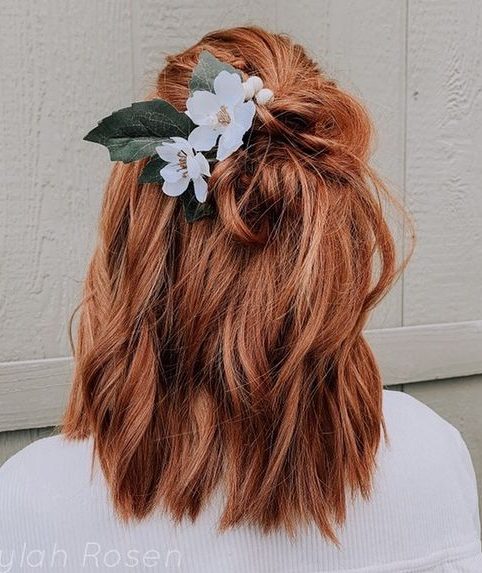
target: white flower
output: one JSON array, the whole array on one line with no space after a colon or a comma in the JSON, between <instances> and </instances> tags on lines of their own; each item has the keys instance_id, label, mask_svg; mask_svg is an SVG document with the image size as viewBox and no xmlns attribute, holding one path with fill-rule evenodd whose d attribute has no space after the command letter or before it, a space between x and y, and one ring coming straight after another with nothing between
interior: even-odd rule
<instances>
[{"instance_id":1,"label":"white flower","mask_svg":"<svg viewBox=\"0 0 482 573\"><path fill-rule=\"evenodd\" d=\"M255 112L255 105L253 101L245 101L245 91L239 75L222 70L216 77L214 81L214 93L200 90L195 92L187 101L187 114L197 126L189 135L189 141L194 148L199 151L208 151L214 147L220 135L216 158L222 160L229 156L241 146L244 134L250 129Z\"/></svg>"},{"instance_id":2,"label":"white flower","mask_svg":"<svg viewBox=\"0 0 482 573\"><path fill-rule=\"evenodd\" d=\"M186 190L191 180L193 181L195 196L199 202L205 202L207 195L207 181L203 178L210 176L210 170L208 162L202 153L195 153L191 144L188 140L180 137L171 137L172 142L166 142L155 148L158 154L168 164L159 171L164 180L162 189L165 194L171 196L179 196Z\"/></svg>"}]
</instances>

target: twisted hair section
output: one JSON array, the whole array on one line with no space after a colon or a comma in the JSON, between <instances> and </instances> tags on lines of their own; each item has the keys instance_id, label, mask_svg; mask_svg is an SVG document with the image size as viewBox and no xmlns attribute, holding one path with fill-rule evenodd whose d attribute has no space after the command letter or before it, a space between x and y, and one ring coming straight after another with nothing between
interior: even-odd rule
<instances>
[{"instance_id":1,"label":"twisted hair section","mask_svg":"<svg viewBox=\"0 0 482 573\"><path fill-rule=\"evenodd\" d=\"M169 56L152 93L184 110L189 77L201 51L205 49L248 75L259 75L276 96L272 103L259 108L244 147L214 167L208 190L217 211L216 218L186 223L179 201L163 195L155 185L138 185L139 164L115 165L107 186L102 209L99 241L88 271L75 348L75 370L72 392L64 422L64 432L72 440L91 436L117 512L123 519L142 519L161 506L175 519L196 518L217 488L224 492L220 529L252 523L267 531L282 528L294 534L299 527L313 521L324 536L336 542L335 527L343 522L351 495L370 496L377 451L383 435L382 386L379 370L362 331L372 309L388 291L400 270L384 207L393 200L368 163L372 136L369 118L361 105L318 69L302 48L286 37L255 28L238 28L211 33L181 55Z\"/></svg>"}]
</instances>

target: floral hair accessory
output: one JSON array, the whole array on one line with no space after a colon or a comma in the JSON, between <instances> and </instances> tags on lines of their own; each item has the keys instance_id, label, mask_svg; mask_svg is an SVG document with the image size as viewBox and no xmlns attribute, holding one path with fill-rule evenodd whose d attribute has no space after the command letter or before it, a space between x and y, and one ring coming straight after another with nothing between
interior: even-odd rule
<instances>
[{"instance_id":1,"label":"floral hair accessory","mask_svg":"<svg viewBox=\"0 0 482 573\"><path fill-rule=\"evenodd\" d=\"M255 105L252 100L244 102L245 94L240 76L236 73L229 73L223 69L214 80L214 93L207 91L195 91L187 101L187 114L197 126L190 134L189 141L195 148L201 151L209 151L215 146L218 140L216 158L220 161L228 157L242 145L243 136L251 126L255 112Z\"/></svg>"},{"instance_id":2,"label":"floral hair accessory","mask_svg":"<svg viewBox=\"0 0 482 573\"><path fill-rule=\"evenodd\" d=\"M135 103L104 118L84 139L101 144L108 148L111 160L127 163L149 158L139 178L139 183L160 183L165 194L172 197L181 196L187 220L191 222L213 214L213 206L208 200L208 179L211 173L210 164L224 160L242 146L244 137L251 127L256 110L255 101L259 105L265 105L273 100L273 92L263 86L261 78L253 75L243 82L240 72L228 64L220 61L207 51L203 51L193 72L190 83L190 96L186 101L186 113L180 112L165 100L158 99Z\"/></svg>"}]
</instances>

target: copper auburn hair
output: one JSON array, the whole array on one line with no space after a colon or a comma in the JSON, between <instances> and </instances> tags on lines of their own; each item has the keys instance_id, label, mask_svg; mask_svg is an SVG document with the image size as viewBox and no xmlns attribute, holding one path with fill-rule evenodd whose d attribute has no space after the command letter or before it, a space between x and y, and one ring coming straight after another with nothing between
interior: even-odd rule
<instances>
[{"instance_id":1,"label":"copper auburn hair","mask_svg":"<svg viewBox=\"0 0 482 573\"><path fill-rule=\"evenodd\" d=\"M383 213L388 193L368 163L372 127L364 108L319 69L302 48L284 36L249 27L215 31L181 54L169 56L150 97L164 98L184 111L190 76L203 49L248 75L258 75L275 94L274 102L259 108L243 148L213 167L208 196L218 210L215 217L187 223L180 200L164 195L157 184L141 185L136 181L145 162L115 165L106 188L100 223L100 238L88 270L75 347L75 375L62 431L71 439L92 437L96 456L105 475L116 511L123 519L144 518L157 509L167 510L174 519L196 518L215 491L221 489L224 503L219 525L222 530L240 524L258 525L264 532L282 528L293 534L301 524L314 523L323 535L336 542L335 527L345 520L347 503L352 495L370 496L378 446L383 437L382 386L379 370L362 332L370 312L388 290L398 274L393 239Z\"/></svg>"}]
</instances>

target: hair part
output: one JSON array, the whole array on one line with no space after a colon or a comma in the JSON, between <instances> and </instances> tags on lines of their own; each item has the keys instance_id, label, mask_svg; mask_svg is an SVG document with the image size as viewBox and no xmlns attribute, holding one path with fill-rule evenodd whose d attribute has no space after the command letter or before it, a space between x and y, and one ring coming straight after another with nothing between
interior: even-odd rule
<instances>
[{"instance_id":1,"label":"hair part","mask_svg":"<svg viewBox=\"0 0 482 573\"><path fill-rule=\"evenodd\" d=\"M158 507L166 509L175 519L196 518L218 486L225 493L221 530L245 523L256 524L266 531L282 528L293 534L299 526L313 521L324 536L336 542L335 526L344 522L350 495L370 496L378 446L383 435L382 386L379 370L362 332L371 310L389 290L401 268L396 263L394 242L383 212L384 202L393 200L368 163L372 127L364 108L318 69L302 48L283 35L271 34L256 27L214 31L184 53L169 57L151 96L166 99L179 109L185 109L189 77L203 49L248 75L257 74L276 96L270 106L259 107L246 145L214 168L208 185L218 215L190 224L185 221L180 201L163 195L156 185L138 185L137 178L145 162L115 165L105 192L100 224L100 239L88 270L75 349L75 374L63 430L70 439L92 438L118 514L125 519L145 517Z\"/></svg>"}]
</instances>

